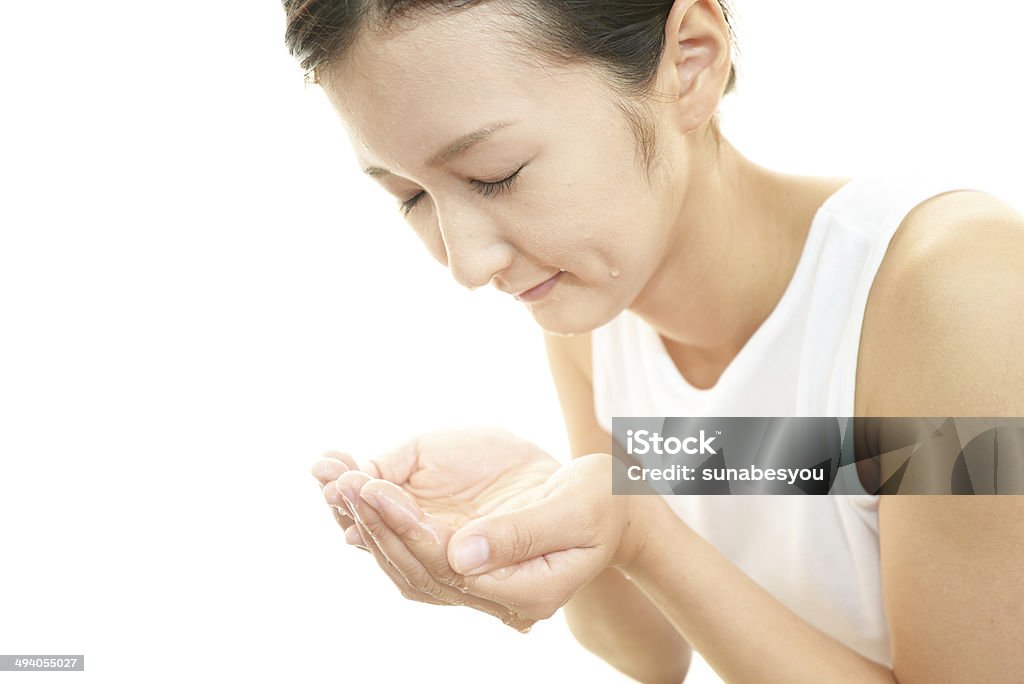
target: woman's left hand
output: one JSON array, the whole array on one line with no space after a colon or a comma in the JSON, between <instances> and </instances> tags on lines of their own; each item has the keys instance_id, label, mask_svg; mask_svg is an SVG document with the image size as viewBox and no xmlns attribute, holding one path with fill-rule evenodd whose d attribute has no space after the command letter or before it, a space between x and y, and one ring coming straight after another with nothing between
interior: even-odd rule
<instances>
[{"instance_id":1,"label":"woman's left hand","mask_svg":"<svg viewBox=\"0 0 1024 684\"><path fill-rule=\"evenodd\" d=\"M522 631L535 621L549 618L577 592L609 566L627 568L637 557L646 539L646 522L641 514L643 496L612 496L612 469L624 466L610 455L596 453L575 459L555 470L538 490L535 500L517 508L493 513L467 522L452 534L445 549L425 538L414 517L385 505L374 509L375 515L364 517L377 523L368 528L381 549L389 549L388 560L401 574L422 574L422 568L444 567L443 576L431 576L427 581L452 587L452 573L456 573L459 590L507 607L511 613L521 618L515 626ZM403 564L415 560L416 567L403 568ZM372 506L365 500L357 505L356 516L361 506ZM403 504L415 506L408 498ZM434 557L446 552L447 558ZM430 593L432 587L420 587Z\"/></svg>"}]
</instances>

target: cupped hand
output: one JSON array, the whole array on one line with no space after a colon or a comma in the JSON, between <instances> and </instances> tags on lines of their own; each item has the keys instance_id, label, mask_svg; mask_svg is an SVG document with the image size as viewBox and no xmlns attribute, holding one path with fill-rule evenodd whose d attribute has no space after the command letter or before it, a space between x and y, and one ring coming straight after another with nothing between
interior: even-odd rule
<instances>
[{"instance_id":1,"label":"cupped hand","mask_svg":"<svg viewBox=\"0 0 1024 684\"><path fill-rule=\"evenodd\" d=\"M339 523L346 531L346 540L371 552L384 570L407 598L437 604L468 605L493 615L522 631L533 622L522 618L515 609L468 593L463 577L452 568L447 559L448 543L457 529L482 516L523 507L543 494L545 481L560 467L557 461L533 443L498 428L485 427L431 432L413 439L391 451L359 465L349 454L329 451L313 470Z\"/></svg>"},{"instance_id":2,"label":"cupped hand","mask_svg":"<svg viewBox=\"0 0 1024 684\"><path fill-rule=\"evenodd\" d=\"M328 502L340 496L359 538L407 598L431 603L468 605L501 618L504 622L526 632L535 621L550 617L580 589L609 565L627 566L636 557L645 535L643 521L628 498L611 496L612 469L623 465L605 453L585 456L563 466L533 444L502 430L475 429L430 433L370 462L360 471L350 468L352 458L333 486L324 487Z\"/></svg>"}]
</instances>

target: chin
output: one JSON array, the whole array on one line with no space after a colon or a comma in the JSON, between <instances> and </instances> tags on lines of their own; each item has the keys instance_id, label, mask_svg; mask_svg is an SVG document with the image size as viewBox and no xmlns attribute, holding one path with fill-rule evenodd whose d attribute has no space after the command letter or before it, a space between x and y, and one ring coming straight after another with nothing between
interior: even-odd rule
<instances>
[{"instance_id":1,"label":"chin","mask_svg":"<svg viewBox=\"0 0 1024 684\"><path fill-rule=\"evenodd\" d=\"M617 308L597 307L598 302L590 301L588 306L575 302L564 300L549 300L540 302L532 310L533 317L540 326L547 332L556 336L570 336L588 333L613 319L623 309Z\"/></svg>"}]
</instances>

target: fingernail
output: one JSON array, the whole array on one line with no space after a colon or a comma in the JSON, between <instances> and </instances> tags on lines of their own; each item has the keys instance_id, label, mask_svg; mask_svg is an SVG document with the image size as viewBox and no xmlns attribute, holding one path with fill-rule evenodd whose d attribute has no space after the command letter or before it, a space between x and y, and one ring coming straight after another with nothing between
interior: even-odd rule
<instances>
[{"instance_id":1,"label":"fingernail","mask_svg":"<svg viewBox=\"0 0 1024 684\"><path fill-rule=\"evenodd\" d=\"M323 495L326 502L331 505L338 506L342 506L341 493L336 487L326 486L323 489Z\"/></svg>"},{"instance_id":2,"label":"fingernail","mask_svg":"<svg viewBox=\"0 0 1024 684\"><path fill-rule=\"evenodd\" d=\"M462 540L456 549L454 555L456 570L462 574L471 574L486 563L489 555L489 545L485 537L473 535Z\"/></svg>"},{"instance_id":3,"label":"fingernail","mask_svg":"<svg viewBox=\"0 0 1024 684\"><path fill-rule=\"evenodd\" d=\"M352 545L362 545L362 540L356 526L352 525L345 530L345 538L346 542Z\"/></svg>"},{"instance_id":4,"label":"fingernail","mask_svg":"<svg viewBox=\"0 0 1024 684\"><path fill-rule=\"evenodd\" d=\"M312 468L312 475L323 482L328 482L335 480L343 474L348 471L348 467L340 461L324 459L316 462Z\"/></svg>"},{"instance_id":5,"label":"fingernail","mask_svg":"<svg viewBox=\"0 0 1024 684\"><path fill-rule=\"evenodd\" d=\"M362 491L358 494L360 498L374 509L380 512L382 507L382 503L380 497L376 494L372 492L366 492Z\"/></svg>"}]
</instances>

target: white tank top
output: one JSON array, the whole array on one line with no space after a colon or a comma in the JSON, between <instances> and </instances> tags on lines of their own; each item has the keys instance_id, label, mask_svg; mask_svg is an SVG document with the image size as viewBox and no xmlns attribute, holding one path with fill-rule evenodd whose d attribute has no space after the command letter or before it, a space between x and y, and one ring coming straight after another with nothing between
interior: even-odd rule
<instances>
[{"instance_id":1,"label":"white tank top","mask_svg":"<svg viewBox=\"0 0 1024 684\"><path fill-rule=\"evenodd\" d=\"M840 416L853 416L856 367L862 323L869 290L895 231L912 208L941 192L974 188L944 179L862 176L847 182L817 210L794 274L779 303L709 390L695 388L679 373L655 329L628 309L591 333L595 414L599 424L611 434L613 416ZM862 495L801 496L763 495L662 495L671 510L766 590L806 621L874 661L892 667L891 645L882 603L878 535L878 496Z\"/></svg>"}]
</instances>

